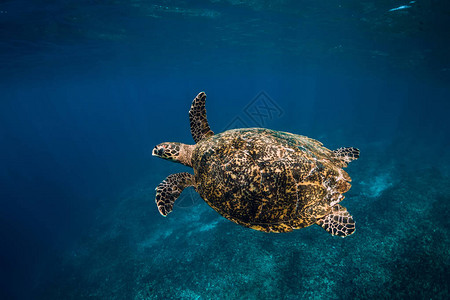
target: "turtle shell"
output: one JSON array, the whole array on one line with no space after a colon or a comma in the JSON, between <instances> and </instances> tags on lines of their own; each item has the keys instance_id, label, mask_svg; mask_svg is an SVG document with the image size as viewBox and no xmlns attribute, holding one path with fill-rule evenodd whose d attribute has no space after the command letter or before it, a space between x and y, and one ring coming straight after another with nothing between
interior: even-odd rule
<instances>
[{"instance_id":1,"label":"turtle shell","mask_svg":"<svg viewBox=\"0 0 450 300\"><path fill-rule=\"evenodd\" d=\"M192 160L197 191L208 204L224 217L244 226L267 232L285 232L311 225L331 212L331 207L343 199L342 194L350 189L350 176L342 169L347 164L334 155L332 151L322 146L320 142L307 137L284 132L258 128L230 130L201 140L193 151Z\"/></svg>"}]
</instances>

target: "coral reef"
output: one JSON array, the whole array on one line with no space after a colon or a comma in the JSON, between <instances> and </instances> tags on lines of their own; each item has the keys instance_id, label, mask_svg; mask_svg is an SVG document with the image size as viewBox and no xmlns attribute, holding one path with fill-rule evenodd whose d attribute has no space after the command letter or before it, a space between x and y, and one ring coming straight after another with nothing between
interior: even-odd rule
<instances>
[{"instance_id":1,"label":"coral reef","mask_svg":"<svg viewBox=\"0 0 450 300\"><path fill-rule=\"evenodd\" d=\"M445 212L450 211L450 179L436 167L421 165L420 171L412 167L396 167L394 159L383 166L384 154L376 149L366 151L365 157L372 154L372 159L365 161L364 156L349 171L355 181L344 202L357 221L357 231L354 236L344 239L332 237L317 225L285 234L267 234L242 227L222 218L203 202L193 190L184 192L168 219L160 216L153 201L153 188L163 175L158 172L141 184L125 192L119 200L104 207L98 214L98 224L88 237L62 259L61 275L52 282L40 288L39 294L42 298L67 299L93 298L112 299L366 299L420 298L448 299L450 266L449 219Z\"/></svg>"}]
</instances>

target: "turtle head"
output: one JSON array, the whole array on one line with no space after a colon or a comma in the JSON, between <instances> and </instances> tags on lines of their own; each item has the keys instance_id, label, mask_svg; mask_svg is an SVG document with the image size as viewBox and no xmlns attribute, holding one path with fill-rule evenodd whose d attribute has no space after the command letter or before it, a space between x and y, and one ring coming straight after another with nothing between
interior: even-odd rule
<instances>
[{"instance_id":1,"label":"turtle head","mask_svg":"<svg viewBox=\"0 0 450 300\"><path fill-rule=\"evenodd\" d=\"M152 155L155 156L169 160L176 161L178 161L179 151L180 153L180 143L176 143L164 142L166 143L162 143L155 146L152 152Z\"/></svg>"},{"instance_id":2,"label":"turtle head","mask_svg":"<svg viewBox=\"0 0 450 300\"><path fill-rule=\"evenodd\" d=\"M191 160L192 156L192 152L194 145L188 145L180 143L172 142L166 142L156 145L152 151L152 155L168 160L175 162L181 163L188 166L192 166Z\"/></svg>"}]
</instances>

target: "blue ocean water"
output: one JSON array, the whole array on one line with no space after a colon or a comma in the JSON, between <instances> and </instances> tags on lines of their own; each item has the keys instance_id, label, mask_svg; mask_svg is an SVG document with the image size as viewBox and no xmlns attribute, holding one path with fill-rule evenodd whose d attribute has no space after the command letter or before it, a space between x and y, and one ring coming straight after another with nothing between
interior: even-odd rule
<instances>
[{"instance_id":1,"label":"blue ocean water","mask_svg":"<svg viewBox=\"0 0 450 300\"><path fill-rule=\"evenodd\" d=\"M191 1L66 1L1 1L0 6L0 299L15 299L449 299L450 257L449 217L450 203L450 58L450 5L445 1L257 1L213 0ZM264 127L308 136L322 142L329 150L351 145L360 149L361 157L346 169L352 178L352 186L342 203L355 218L357 233L344 239L332 236L316 225L289 233L269 234L245 228L225 219L208 206L191 187L185 190L176 202L172 214L163 219L154 204L155 188L168 174L194 171L187 167L152 157L153 146L166 141L193 144L187 115L192 100L201 90L207 93L208 122L215 133L238 127Z\"/></svg>"}]
</instances>

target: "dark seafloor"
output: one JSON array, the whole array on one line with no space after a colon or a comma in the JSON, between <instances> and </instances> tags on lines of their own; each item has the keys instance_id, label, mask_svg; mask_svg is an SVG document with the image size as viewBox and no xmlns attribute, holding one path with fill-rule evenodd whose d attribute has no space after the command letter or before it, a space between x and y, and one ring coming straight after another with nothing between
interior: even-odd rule
<instances>
[{"instance_id":1,"label":"dark seafloor","mask_svg":"<svg viewBox=\"0 0 450 300\"><path fill-rule=\"evenodd\" d=\"M219 0L197 1L0 1L0 299L449 299L450 274L450 133L450 4L446 1L256 1ZM353 186L342 203L356 219L357 233L345 239L332 237L317 225L284 234L268 234L241 227L219 216L191 188L184 192L167 218L160 217L154 202L154 189L167 175L192 169L151 157L152 146L164 141L193 143L189 129L188 112L193 96L205 89L209 123L216 133L235 127L264 127L301 134L320 140L329 149L352 145L361 149L361 158L348 166Z\"/></svg>"}]
</instances>

